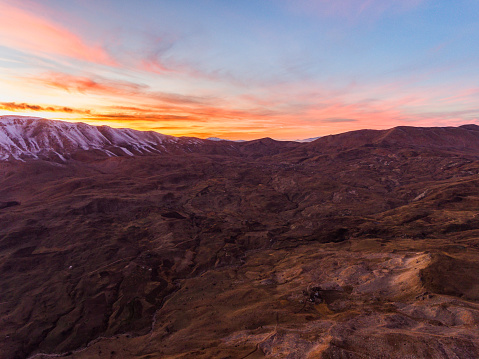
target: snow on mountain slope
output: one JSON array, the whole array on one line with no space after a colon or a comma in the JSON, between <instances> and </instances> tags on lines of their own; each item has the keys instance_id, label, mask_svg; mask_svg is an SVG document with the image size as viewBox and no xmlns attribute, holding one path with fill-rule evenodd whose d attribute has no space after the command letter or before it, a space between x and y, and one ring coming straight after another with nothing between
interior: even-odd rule
<instances>
[{"instance_id":1,"label":"snow on mountain slope","mask_svg":"<svg viewBox=\"0 0 479 359\"><path fill-rule=\"evenodd\" d=\"M215 142L224 141L235 142L239 143L244 142L248 142L245 140L234 140L224 139L216 137L209 137L205 139L208 139L206 140L213 141L217 141Z\"/></svg>"},{"instance_id":2,"label":"snow on mountain slope","mask_svg":"<svg viewBox=\"0 0 479 359\"><path fill-rule=\"evenodd\" d=\"M322 136L317 136L319 137L315 137L303 139L298 139L293 142L305 143L312 142L320 138Z\"/></svg>"},{"instance_id":3,"label":"snow on mountain slope","mask_svg":"<svg viewBox=\"0 0 479 359\"><path fill-rule=\"evenodd\" d=\"M19 160L57 157L62 160L80 150L95 150L100 151L108 156L129 155L171 152L172 149L177 148L180 141L184 145L198 145L198 139L188 138L180 138L164 135L154 132L145 132L128 129L116 129L106 126L93 126L82 123L74 123L30 117L14 116L0 116L0 160L15 159Z\"/></svg>"}]
</instances>

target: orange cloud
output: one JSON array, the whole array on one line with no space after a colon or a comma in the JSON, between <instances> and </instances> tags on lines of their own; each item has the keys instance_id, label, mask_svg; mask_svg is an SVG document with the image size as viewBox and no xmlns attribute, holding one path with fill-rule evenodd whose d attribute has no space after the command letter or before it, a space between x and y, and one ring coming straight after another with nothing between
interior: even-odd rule
<instances>
[{"instance_id":1,"label":"orange cloud","mask_svg":"<svg viewBox=\"0 0 479 359\"><path fill-rule=\"evenodd\" d=\"M0 102L0 110L13 111L11 112L24 111L30 111L53 112L73 113L84 114L88 114L91 112L88 110L82 110L74 109L69 107L53 106L43 106L31 104L24 103L6 102Z\"/></svg>"},{"instance_id":2,"label":"orange cloud","mask_svg":"<svg viewBox=\"0 0 479 359\"><path fill-rule=\"evenodd\" d=\"M135 99L148 100L152 101L179 105L198 104L206 102L207 99L196 96L189 96L171 93L159 92L151 91L150 87L146 85L123 81L100 78L94 79L87 77L77 76L56 72L51 72L36 78L27 78L24 80L39 83L40 85L52 87L64 90L70 92L77 92L85 94L89 94L116 97L125 97L130 100Z\"/></svg>"},{"instance_id":3,"label":"orange cloud","mask_svg":"<svg viewBox=\"0 0 479 359\"><path fill-rule=\"evenodd\" d=\"M50 57L55 56L62 56L80 60L103 64L113 65L114 62L102 47L98 45L91 46L87 44L79 37L60 25L40 16L9 4L5 1L0 0L1 11L0 12L0 45L38 55Z\"/></svg>"},{"instance_id":4,"label":"orange cloud","mask_svg":"<svg viewBox=\"0 0 479 359\"><path fill-rule=\"evenodd\" d=\"M173 135L200 135L204 137L214 136L249 139L267 136L279 138L287 138L291 136L295 138L311 137L311 131L318 135L350 129L353 126L365 126L375 120L388 124L387 118L394 120L403 119L405 115L392 109L402 104L390 104L371 102L349 104L335 96L319 101L316 93L307 94L303 91L293 94L285 88L276 93L271 93L237 97L227 102L221 102L214 99L151 91L149 86L128 82L98 78L94 79L61 73L48 73L36 78L28 79L41 85L57 88L74 94L75 92L93 96L100 95L104 104L101 108L96 107L94 111L86 113L78 120L105 124L147 130L161 129ZM126 105L118 106L119 102Z\"/></svg>"},{"instance_id":5,"label":"orange cloud","mask_svg":"<svg viewBox=\"0 0 479 359\"><path fill-rule=\"evenodd\" d=\"M215 98L192 96L161 92L151 90L149 86L123 81L110 80L101 78L94 79L61 73L47 73L40 77L24 79L45 86L53 87L73 93L77 92L89 95L97 95L109 98L110 105L105 101L104 111L108 112L104 115L112 118L116 115L118 119L125 117L150 117L157 118L160 114L170 119L182 119L186 118L191 121L210 121L232 119L243 119L248 118L249 121L260 118L264 119L271 118L276 111L252 104L238 109L229 104L219 106L220 101ZM134 104L137 106L111 106L119 101L130 104Z\"/></svg>"},{"instance_id":6,"label":"orange cloud","mask_svg":"<svg viewBox=\"0 0 479 359\"><path fill-rule=\"evenodd\" d=\"M61 99L83 94L86 101L100 99L101 106L80 105L82 109L91 107L93 111L72 109L70 120L77 113L76 119L93 124L105 124L115 127L129 127L141 130L156 130L173 135L197 135L203 137L212 136L233 139L252 139L266 136L285 139L296 139L324 135L362 128L386 128L398 125L414 125L425 126L464 119L473 119L476 115L473 109L459 113L457 106L443 107L436 113L425 113L439 94L428 95L412 90L400 97L383 90L383 99L371 98L368 92L359 87L346 91L323 88L311 88L307 82L267 87L245 95L230 96L227 100L154 91L149 86L132 82L113 80L100 77L92 78L61 73L47 73L39 77L24 79L32 82L41 88L50 87L70 93ZM19 103L2 103L3 109L19 111L49 111L69 113L61 106L44 106ZM476 96L477 88L461 93L459 98L450 98L449 102L462 101L462 96Z\"/></svg>"}]
</instances>

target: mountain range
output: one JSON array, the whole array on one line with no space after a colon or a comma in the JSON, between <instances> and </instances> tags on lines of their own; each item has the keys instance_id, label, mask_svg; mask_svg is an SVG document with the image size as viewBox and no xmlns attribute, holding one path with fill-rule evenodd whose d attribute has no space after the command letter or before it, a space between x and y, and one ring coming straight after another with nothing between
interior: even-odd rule
<instances>
[{"instance_id":1,"label":"mountain range","mask_svg":"<svg viewBox=\"0 0 479 359\"><path fill-rule=\"evenodd\" d=\"M93 126L82 123L73 123L36 118L9 116L1 116L0 121L0 159L55 159L63 161L85 151L89 151L99 157L111 157L183 152L192 152L209 141L192 138L179 138L160 134L152 131L144 132L128 129L116 129L106 126Z\"/></svg>"},{"instance_id":2,"label":"mountain range","mask_svg":"<svg viewBox=\"0 0 479 359\"><path fill-rule=\"evenodd\" d=\"M293 141L277 141L267 138L249 141L228 141L217 138L203 139L191 137L177 137L164 135L151 131L139 131L125 128L117 129L106 126L93 126L83 123L75 123L20 116L0 116L0 160L14 159L18 160L37 159L60 161L71 159L103 159L108 157L139 156L163 154L184 154L188 153L207 154L224 154L236 156L251 156L255 157L274 154L286 151L310 153L317 151L340 150L344 148L367 146L371 147L378 146L386 147L398 144L402 146L418 146L440 148L444 150L475 151L479 150L479 125L466 125L456 128L450 127L434 128L397 127L390 130L367 130L355 131L344 134Z\"/></svg>"},{"instance_id":3,"label":"mountain range","mask_svg":"<svg viewBox=\"0 0 479 359\"><path fill-rule=\"evenodd\" d=\"M117 129L106 126L93 126L83 123L74 123L37 118L16 116L0 116L0 160L15 159L19 160L34 159L40 159L62 161L69 159L80 159L84 156L95 159L110 157L167 154L199 153L208 154L224 154L239 155L243 152L248 152L247 147L270 139L250 141L228 141L217 138L213 138L205 140L191 137L177 137L164 135L151 131L139 131L125 128Z\"/></svg>"},{"instance_id":4,"label":"mountain range","mask_svg":"<svg viewBox=\"0 0 479 359\"><path fill-rule=\"evenodd\" d=\"M354 358L479 358L479 288L477 281L479 274L479 126L441 127L398 127L386 130L362 130L318 138L312 142L276 141L268 138L242 142L178 138L155 133L9 116L0 118L0 339L0 358L233 358Z\"/></svg>"}]
</instances>

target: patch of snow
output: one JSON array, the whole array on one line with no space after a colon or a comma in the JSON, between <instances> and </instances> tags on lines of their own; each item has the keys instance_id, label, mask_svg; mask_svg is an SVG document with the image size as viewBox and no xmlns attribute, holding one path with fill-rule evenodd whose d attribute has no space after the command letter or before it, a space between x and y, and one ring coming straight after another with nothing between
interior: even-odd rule
<instances>
[{"instance_id":1,"label":"patch of snow","mask_svg":"<svg viewBox=\"0 0 479 359\"><path fill-rule=\"evenodd\" d=\"M206 138L206 140L215 141L221 141L238 142L248 142L245 140L232 140L224 139L216 137L208 137L210 138Z\"/></svg>"},{"instance_id":2,"label":"patch of snow","mask_svg":"<svg viewBox=\"0 0 479 359\"><path fill-rule=\"evenodd\" d=\"M132 156L134 156L134 154L127 149L123 147L120 147L120 149L124 151L127 155Z\"/></svg>"},{"instance_id":3,"label":"patch of snow","mask_svg":"<svg viewBox=\"0 0 479 359\"><path fill-rule=\"evenodd\" d=\"M320 136L316 137L308 138L304 139L300 139L294 140L294 142L298 142L303 143L312 142L322 137Z\"/></svg>"}]
</instances>

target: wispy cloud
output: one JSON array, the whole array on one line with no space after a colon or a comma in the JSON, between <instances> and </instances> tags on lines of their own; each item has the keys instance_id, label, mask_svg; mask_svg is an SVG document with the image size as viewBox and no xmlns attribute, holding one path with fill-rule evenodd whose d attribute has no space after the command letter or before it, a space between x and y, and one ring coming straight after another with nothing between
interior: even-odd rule
<instances>
[{"instance_id":1,"label":"wispy cloud","mask_svg":"<svg viewBox=\"0 0 479 359\"><path fill-rule=\"evenodd\" d=\"M89 114L92 112L89 110L85 110L75 109L70 107L54 106L45 106L34 104L23 103L7 102L0 102L0 110L13 111L11 112L23 111L27 111L50 112L60 112L72 114Z\"/></svg>"},{"instance_id":2,"label":"wispy cloud","mask_svg":"<svg viewBox=\"0 0 479 359\"><path fill-rule=\"evenodd\" d=\"M154 101L170 104L181 105L197 104L206 103L211 100L204 97L183 95L179 94L154 91L147 85L139 83L117 80L106 79L98 76L94 78L83 76L78 76L57 72L49 72L37 77L25 79L25 81L35 82L40 85L64 90L70 93L78 93L92 95L103 95L113 97L126 97L132 100L138 99Z\"/></svg>"},{"instance_id":3,"label":"wispy cloud","mask_svg":"<svg viewBox=\"0 0 479 359\"><path fill-rule=\"evenodd\" d=\"M217 98L184 95L172 93L153 91L149 86L132 82L107 79L99 77L93 78L50 72L37 77L31 77L23 79L42 88L49 87L60 91L59 98L64 91L70 95L79 94L92 98L98 96L104 104L100 107L96 106L95 111L88 112L88 117L104 121L127 123L134 125L135 122L159 122L208 123L212 125L220 121L237 120L241 119L246 122L259 121L267 121L273 118L279 112L275 109L270 109L258 106L253 103L244 103L238 107ZM47 107L43 106L20 104L8 104L11 110L24 108L26 110L33 106L32 110L40 111ZM119 106L115 103L122 103L126 105ZM51 105L51 109L57 109Z\"/></svg>"},{"instance_id":4,"label":"wispy cloud","mask_svg":"<svg viewBox=\"0 0 479 359\"><path fill-rule=\"evenodd\" d=\"M326 123L339 123L352 122L356 122L359 120L355 119L337 118L329 118L325 119L322 119L321 122Z\"/></svg>"},{"instance_id":5,"label":"wispy cloud","mask_svg":"<svg viewBox=\"0 0 479 359\"><path fill-rule=\"evenodd\" d=\"M308 83L302 90L296 83L291 89L284 85L276 92L270 91L234 97L229 101L219 101L213 98L190 96L154 91L147 85L98 77L94 78L58 73L48 73L30 80L44 86L52 87L71 95L78 94L100 97L105 104L100 107L96 106L93 111L71 109L58 106L43 106L20 103L2 103L3 109L19 111L24 110L78 113L82 121L87 120L138 128L145 130L163 128L171 134L190 134L196 124L202 126L194 133L223 134L238 136L242 132L244 138L250 138L261 133L275 135L279 138L285 138L291 129L295 129L300 137L303 130L305 136L310 134L312 128L317 128L315 134L322 135L325 129L334 132L362 128L390 127L396 125L411 124L424 125L427 121L426 115L439 123L445 119L456 119L462 114L455 111L445 111L441 114L423 111L432 100L420 93L411 93L405 96L382 99L369 98L356 93L356 100L350 97L351 93L340 91L328 91L324 89L311 90ZM448 102L463 101L462 97L457 98L451 97ZM460 95L477 94L475 88ZM461 115L471 117L474 112L468 112ZM174 127L185 129L180 131ZM118 107L117 103L124 103Z\"/></svg>"},{"instance_id":6,"label":"wispy cloud","mask_svg":"<svg viewBox=\"0 0 479 359\"><path fill-rule=\"evenodd\" d=\"M115 62L102 47L101 44L88 44L77 35L62 26L61 25L39 15L15 6L4 0L0 0L1 11L0 12L0 45L36 55L51 57L59 56L101 64L113 65Z\"/></svg>"},{"instance_id":7,"label":"wispy cloud","mask_svg":"<svg viewBox=\"0 0 479 359\"><path fill-rule=\"evenodd\" d=\"M172 122L181 122L183 123L188 122L192 123L203 122L208 122L204 119L193 116L186 116L166 115L159 113L154 112L149 109L144 109L133 113L123 112L125 113L90 113L91 117L95 119L100 120L112 122L125 122L134 124L136 122L148 122L153 123L147 128L153 129L155 124L161 123ZM104 109L107 111L109 109Z\"/></svg>"}]
</instances>

